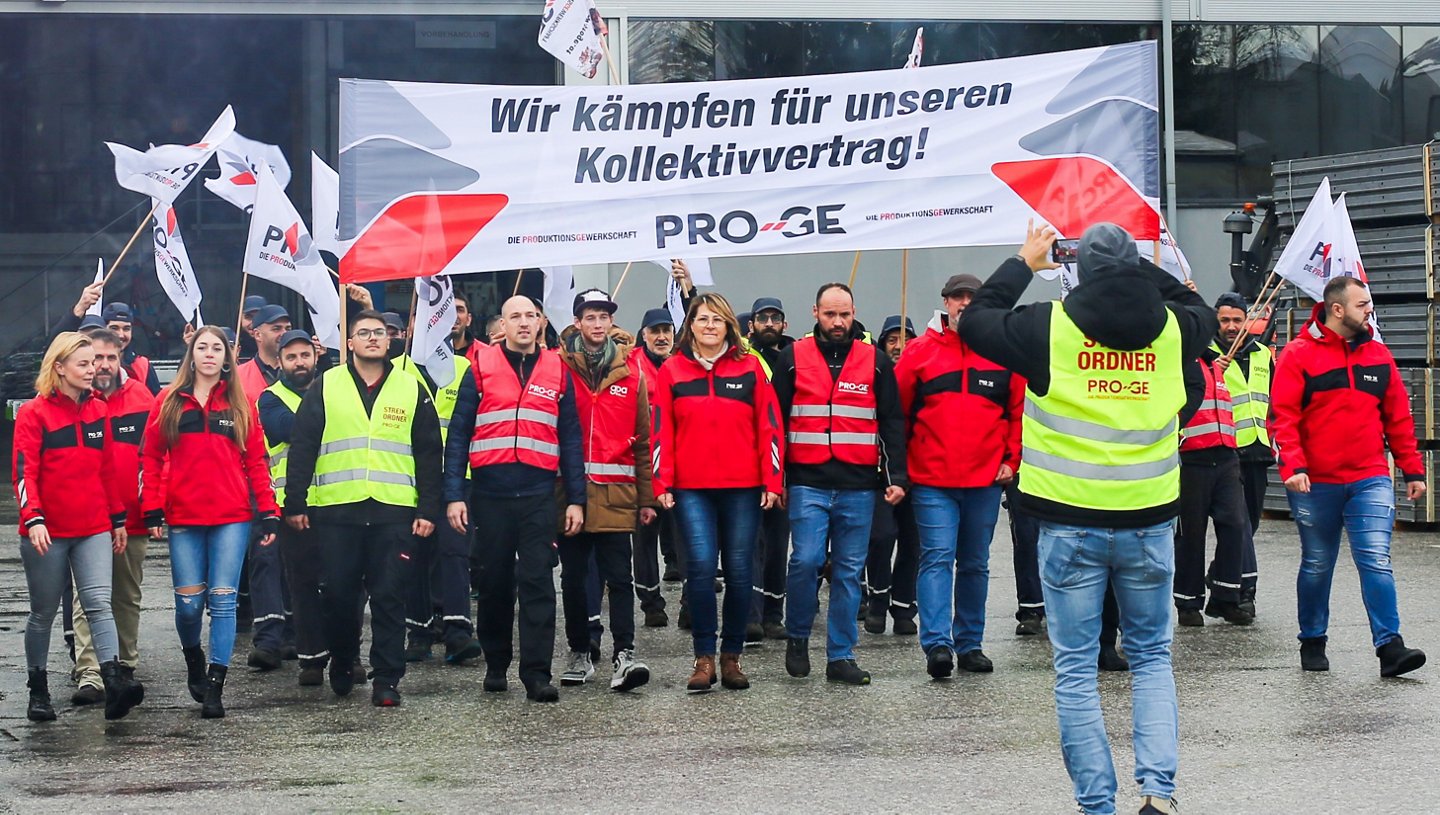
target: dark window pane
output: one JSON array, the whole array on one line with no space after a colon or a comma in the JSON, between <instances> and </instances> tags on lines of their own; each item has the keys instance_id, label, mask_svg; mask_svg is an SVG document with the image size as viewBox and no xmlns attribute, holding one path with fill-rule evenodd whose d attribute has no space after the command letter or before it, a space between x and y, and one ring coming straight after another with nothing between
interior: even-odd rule
<instances>
[{"instance_id":1,"label":"dark window pane","mask_svg":"<svg viewBox=\"0 0 1440 815\"><path fill-rule=\"evenodd\" d=\"M629 49L630 53L629 78L632 83L641 84L672 82L704 81L727 77L716 75L716 45L717 29L721 24L705 21L637 20L631 22L629 30Z\"/></svg>"},{"instance_id":2,"label":"dark window pane","mask_svg":"<svg viewBox=\"0 0 1440 815\"><path fill-rule=\"evenodd\" d=\"M1320 29L1320 149L1322 153L1339 153L1388 147L1400 143L1401 113L1396 76L1400 58L1400 29L1396 27L1366 26L1333 26Z\"/></svg>"},{"instance_id":3,"label":"dark window pane","mask_svg":"<svg viewBox=\"0 0 1440 815\"><path fill-rule=\"evenodd\" d=\"M1440 27L1405 26L1403 30L1403 59L1399 69L1403 84L1403 106L1404 110L1403 141L1409 144L1421 143L1440 137Z\"/></svg>"},{"instance_id":4,"label":"dark window pane","mask_svg":"<svg viewBox=\"0 0 1440 815\"><path fill-rule=\"evenodd\" d=\"M1271 162L1319 155L1319 90L1318 31L1315 26L1247 25L1235 25L1237 124L1237 143L1241 153L1239 190L1243 197L1272 190Z\"/></svg>"},{"instance_id":5,"label":"dark window pane","mask_svg":"<svg viewBox=\"0 0 1440 815\"><path fill-rule=\"evenodd\" d=\"M1173 34L1174 58L1169 62L1174 66L1175 134L1178 197L1184 202L1211 201L1232 201L1239 195L1236 188L1238 159L1236 139L1233 50L1233 27L1228 25L1177 25Z\"/></svg>"}]
</instances>

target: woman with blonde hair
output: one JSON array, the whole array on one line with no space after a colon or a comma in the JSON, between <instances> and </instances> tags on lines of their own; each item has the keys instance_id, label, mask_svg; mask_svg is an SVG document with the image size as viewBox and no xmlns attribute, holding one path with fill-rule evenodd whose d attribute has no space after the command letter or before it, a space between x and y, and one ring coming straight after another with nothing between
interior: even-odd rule
<instances>
[{"instance_id":1,"label":"woman with blonde hair","mask_svg":"<svg viewBox=\"0 0 1440 815\"><path fill-rule=\"evenodd\" d=\"M256 508L263 528L262 546L272 545L279 522L260 422L238 379L233 348L219 327L206 325L192 336L174 382L164 390L149 414L143 440L141 501L147 527L158 537L162 524L169 523L171 568L176 603L175 620L187 666L187 686L193 698L202 704L202 718L224 717L222 693L235 638L236 594ZM210 658L208 672L200 637L205 609L210 611Z\"/></svg>"},{"instance_id":2,"label":"woman with blonde hair","mask_svg":"<svg viewBox=\"0 0 1440 815\"><path fill-rule=\"evenodd\" d=\"M716 681L717 612L714 582L719 561L723 561L725 586L723 617L719 639L721 684L729 689L747 689L750 682L739 666L752 592L751 564L761 510L779 505L782 488L783 439L778 400L758 357L745 350L734 311L722 295L707 291L692 301L677 342L678 350L660 369L657 393L654 490L663 508L674 508L687 554L686 567L695 661L687 689L693 692L709 691Z\"/></svg>"},{"instance_id":3,"label":"woman with blonde hair","mask_svg":"<svg viewBox=\"0 0 1440 815\"><path fill-rule=\"evenodd\" d=\"M110 436L105 401L92 389L94 353L88 336L70 331L55 337L45 355L35 385L37 395L17 411L11 476L20 510L21 555L31 604L24 637L30 694L26 717L33 721L51 721L57 718L50 701L46 666L54 618L73 574L75 588L90 625L104 685L106 719L119 719L143 700L144 689L121 670L118 658L118 639L111 608L112 553L123 553L127 544L124 507L111 470Z\"/></svg>"}]
</instances>

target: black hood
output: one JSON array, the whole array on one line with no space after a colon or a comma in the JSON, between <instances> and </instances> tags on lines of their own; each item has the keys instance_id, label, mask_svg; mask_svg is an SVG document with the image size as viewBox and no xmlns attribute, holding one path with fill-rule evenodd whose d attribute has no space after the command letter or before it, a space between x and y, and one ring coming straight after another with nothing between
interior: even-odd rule
<instances>
[{"instance_id":1,"label":"black hood","mask_svg":"<svg viewBox=\"0 0 1440 815\"><path fill-rule=\"evenodd\" d=\"M1088 228L1081 239L1078 257L1079 286L1064 300L1063 308L1086 336L1109 348L1120 350L1138 350L1147 346L1162 333L1167 319L1166 307L1149 270L1143 268L1133 236L1115 224L1101 223Z\"/></svg>"}]
</instances>

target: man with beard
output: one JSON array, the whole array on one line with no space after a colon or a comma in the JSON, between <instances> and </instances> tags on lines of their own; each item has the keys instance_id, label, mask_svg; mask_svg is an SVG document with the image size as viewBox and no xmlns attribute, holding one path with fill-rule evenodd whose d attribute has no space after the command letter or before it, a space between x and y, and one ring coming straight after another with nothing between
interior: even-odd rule
<instances>
[{"instance_id":1,"label":"man with beard","mask_svg":"<svg viewBox=\"0 0 1440 815\"><path fill-rule=\"evenodd\" d=\"M472 321L472 315L469 309L468 300L461 292L455 291L454 298L456 317L449 336L451 346L456 356L471 359L478 350L478 342L471 337L470 328Z\"/></svg>"},{"instance_id":2,"label":"man with beard","mask_svg":"<svg viewBox=\"0 0 1440 815\"><path fill-rule=\"evenodd\" d=\"M857 618L861 597L861 573L864 568L878 490L883 490L883 501L893 507L902 501L909 483L906 473L904 423L892 360L863 339L863 331L855 319L852 293L843 283L827 283L818 290L813 313L817 321L813 336L800 340L779 354L772 379L788 432L785 459L788 513L795 546L789 561L785 628L788 638L786 669L793 678L809 675L809 638L818 606L818 587L828 548L830 557L830 596L826 646L826 680L855 685L869 685L871 675L857 666L854 650L858 640Z\"/></svg>"},{"instance_id":3,"label":"man with beard","mask_svg":"<svg viewBox=\"0 0 1440 815\"><path fill-rule=\"evenodd\" d=\"M251 332L254 326L254 318L259 311L268 305L266 299L259 295L247 295L242 306L241 332L239 344L237 350L237 357L242 363L247 362L256 355L256 344L255 339Z\"/></svg>"},{"instance_id":4,"label":"man with beard","mask_svg":"<svg viewBox=\"0 0 1440 815\"><path fill-rule=\"evenodd\" d=\"M658 508L656 522L637 526L634 553L634 575L636 591L646 627L667 627L669 619L661 590L662 576L660 562L662 553L665 564L664 579L678 579L680 572L676 555L681 547L676 547L674 519L671 510ZM669 311L663 307L645 311L641 326L641 343L630 352L629 368L643 372L649 405L654 405L660 368L674 349L674 326ZM682 588L680 627L685 628L688 621Z\"/></svg>"},{"instance_id":5,"label":"man with beard","mask_svg":"<svg viewBox=\"0 0 1440 815\"><path fill-rule=\"evenodd\" d=\"M238 374L246 395L252 404L256 403L261 393L280 378L279 342L292 328L291 318L284 307L272 304L264 306L253 315L251 328L245 332L255 340L255 356L239 366Z\"/></svg>"},{"instance_id":6,"label":"man with beard","mask_svg":"<svg viewBox=\"0 0 1440 815\"><path fill-rule=\"evenodd\" d=\"M782 506L763 511L752 573L759 576L755 581L750 621L746 630L746 644L757 644L764 639L787 639L783 616L786 587L787 559L791 533L789 516ZM778 298L760 297L752 303L749 339L752 351L759 355L772 375L783 351L791 347L795 341L784 333L787 327L783 304Z\"/></svg>"},{"instance_id":7,"label":"man with beard","mask_svg":"<svg viewBox=\"0 0 1440 815\"><path fill-rule=\"evenodd\" d=\"M913 635L917 634L915 595L919 556L919 540L912 507L908 497L894 506L884 501L876 501L871 527L866 569L868 600L865 618L865 631L882 635L886 629L887 614L893 618L893 632L898 635ZM899 363L903 342L913 342L916 337L912 321L907 317L902 324L899 314L885 319L879 338L878 346L893 363Z\"/></svg>"},{"instance_id":8,"label":"man with beard","mask_svg":"<svg viewBox=\"0 0 1440 815\"><path fill-rule=\"evenodd\" d=\"M117 631L121 669L132 678L138 659L138 639L143 565L149 536L139 505L139 443L147 416L155 398L141 382L128 376L120 366L122 340L111 331L101 328L90 332L91 344L95 352L93 387L105 397L113 444L113 470L126 512L126 525L129 543L124 553L114 555L111 605ZM74 675L78 688L71 700L74 705L87 705L103 701L104 693L100 668L87 622L78 599L73 612L76 656Z\"/></svg>"}]
</instances>

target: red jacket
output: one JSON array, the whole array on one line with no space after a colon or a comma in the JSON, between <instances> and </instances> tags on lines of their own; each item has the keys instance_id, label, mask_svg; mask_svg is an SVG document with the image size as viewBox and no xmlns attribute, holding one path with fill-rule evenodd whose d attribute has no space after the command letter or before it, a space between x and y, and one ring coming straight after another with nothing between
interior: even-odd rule
<instances>
[{"instance_id":1,"label":"red jacket","mask_svg":"<svg viewBox=\"0 0 1440 815\"><path fill-rule=\"evenodd\" d=\"M653 407L656 403L659 378L659 367L655 365L642 344L637 344L632 350L628 357L627 364L631 371L638 371L643 373L648 403Z\"/></svg>"},{"instance_id":2,"label":"red jacket","mask_svg":"<svg viewBox=\"0 0 1440 815\"><path fill-rule=\"evenodd\" d=\"M1281 480L1306 472L1315 483L1341 484L1391 474L1386 457L1386 444L1407 481L1424 479L1424 467L1417 449L1409 400L1390 350L1366 334L1349 344L1323 324L1321 304L1315 306L1311 319L1280 354L1271 389L1270 428L1278 456Z\"/></svg>"},{"instance_id":3,"label":"red jacket","mask_svg":"<svg viewBox=\"0 0 1440 815\"><path fill-rule=\"evenodd\" d=\"M174 526L207 526L253 521L257 511L262 518L278 518L262 428L255 407L247 403L241 408L251 413L251 425L243 453L230 435L231 407L223 382L216 385L203 407L188 390L178 394L184 402L176 445L170 446L158 427L159 413L169 387L156 399L147 419L142 446L141 504L147 526L156 526L165 521ZM167 457L169 462L168 479L163 475Z\"/></svg>"},{"instance_id":4,"label":"red jacket","mask_svg":"<svg viewBox=\"0 0 1440 815\"><path fill-rule=\"evenodd\" d=\"M677 489L760 488L779 494L783 488L784 439L778 400L758 358L746 352L738 355L733 347L707 372L686 348L669 358L660 369L655 408L656 433L652 439L655 476L654 489L657 496Z\"/></svg>"},{"instance_id":5,"label":"red jacket","mask_svg":"<svg viewBox=\"0 0 1440 815\"><path fill-rule=\"evenodd\" d=\"M971 350L948 325L948 316L938 311L922 336L907 344L895 370L908 430L907 460L910 477L915 484L945 488L969 488L993 486L1001 464L1019 468L1025 385L1023 378Z\"/></svg>"},{"instance_id":6,"label":"red jacket","mask_svg":"<svg viewBox=\"0 0 1440 815\"><path fill-rule=\"evenodd\" d=\"M265 375L261 368L257 356L240 365L237 371L237 376L245 393L247 399L253 407L257 404L261 393L272 383L266 379Z\"/></svg>"},{"instance_id":7,"label":"red jacket","mask_svg":"<svg viewBox=\"0 0 1440 815\"><path fill-rule=\"evenodd\" d=\"M12 481L20 512L20 535L26 536L30 527L44 523L52 538L90 537L124 525L124 511L113 470L113 445L106 427L106 402L97 392L83 393L79 403L57 392L35 397L20 407L15 420L12 465Z\"/></svg>"},{"instance_id":8,"label":"red jacket","mask_svg":"<svg viewBox=\"0 0 1440 815\"><path fill-rule=\"evenodd\" d=\"M106 398L113 454L114 479L126 514L126 530L133 535L144 535L147 531L140 505L140 454L143 432L147 423L149 413L156 399L141 380L126 377L116 392ZM163 490L162 478L159 487Z\"/></svg>"}]
</instances>

